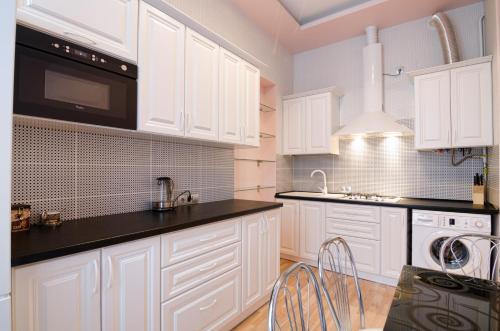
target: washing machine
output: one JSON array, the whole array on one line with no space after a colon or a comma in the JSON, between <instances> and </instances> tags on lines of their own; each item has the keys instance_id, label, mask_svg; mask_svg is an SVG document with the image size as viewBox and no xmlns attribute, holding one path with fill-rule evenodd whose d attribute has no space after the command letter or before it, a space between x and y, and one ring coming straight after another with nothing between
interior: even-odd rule
<instances>
[{"instance_id":1,"label":"washing machine","mask_svg":"<svg viewBox=\"0 0 500 331\"><path fill-rule=\"evenodd\" d=\"M435 270L442 270L439 259L439 255L441 247L445 240L450 237L462 234L471 233L491 235L491 217L488 215L483 215L443 212L420 210L413 210L412 217L412 265ZM478 277L480 275L487 276L490 266L489 254L490 244L486 241L480 241L473 245L469 240L461 240L459 244L454 244L456 257L450 253L445 259L448 271ZM463 264L463 271L459 266Z\"/></svg>"}]
</instances>

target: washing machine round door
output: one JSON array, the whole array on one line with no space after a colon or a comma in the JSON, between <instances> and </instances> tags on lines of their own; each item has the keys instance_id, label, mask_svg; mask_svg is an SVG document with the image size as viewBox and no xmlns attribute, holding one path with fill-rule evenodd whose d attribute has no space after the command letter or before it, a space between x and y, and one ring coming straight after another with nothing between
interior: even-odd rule
<instances>
[{"instance_id":1,"label":"washing machine round door","mask_svg":"<svg viewBox=\"0 0 500 331\"><path fill-rule=\"evenodd\" d=\"M466 240L459 240L454 243L453 248L453 253L450 249L446 249L444 258L447 271L470 275L474 275L474 271L480 268L481 259L480 254L479 247L474 247L470 241ZM430 267L437 270L441 270L440 260L439 256L441 248L445 241L449 238L458 235L458 233L450 231L437 231L428 236L423 247L427 248L427 252L423 252L425 260Z\"/></svg>"}]
</instances>

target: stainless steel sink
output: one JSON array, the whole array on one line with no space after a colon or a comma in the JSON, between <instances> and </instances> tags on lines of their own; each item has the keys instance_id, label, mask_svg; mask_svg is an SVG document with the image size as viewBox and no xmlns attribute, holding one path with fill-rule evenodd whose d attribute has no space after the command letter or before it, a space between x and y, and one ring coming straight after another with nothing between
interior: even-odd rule
<instances>
[{"instance_id":1,"label":"stainless steel sink","mask_svg":"<svg viewBox=\"0 0 500 331\"><path fill-rule=\"evenodd\" d=\"M320 192L288 192L286 193L280 193L281 196L298 197L306 197L330 199L353 200L361 202L365 201L370 202L377 202L396 203L401 199L398 197L391 197L372 195L366 195L354 194L348 195L340 193L330 193L324 194Z\"/></svg>"}]
</instances>

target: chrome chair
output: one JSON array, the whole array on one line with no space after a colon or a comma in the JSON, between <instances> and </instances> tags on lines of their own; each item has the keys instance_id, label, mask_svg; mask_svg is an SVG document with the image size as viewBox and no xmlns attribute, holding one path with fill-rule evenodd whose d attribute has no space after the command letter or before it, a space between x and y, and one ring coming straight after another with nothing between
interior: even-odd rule
<instances>
[{"instance_id":1,"label":"chrome chair","mask_svg":"<svg viewBox=\"0 0 500 331\"><path fill-rule=\"evenodd\" d=\"M440 264L443 271L452 274L457 274L472 277L476 279L483 279L491 283L489 284L500 288L499 268L500 246L500 237L470 233L448 238L442 245L440 249L439 256Z\"/></svg>"},{"instance_id":2,"label":"chrome chair","mask_svg":"<svg viewBox=\"0 0 500 331\"><path fill-rule=\"evenodd\" d=\"M317 314L318 321L313 322L314 327L319 322L320 331L326 331L326 322L325 320L320 287L314 274L310 267L304 263L300 262L293 265L280 275L273 288L269 305L268 328L269 331L279 330L302 331L310 330L311 320ZM278 304L282 304L286 310L278 312L277 308ZM313 313L315 308L316 314Z\"/></svg>"},{"instance_id":3,"label":"chrome chair","mask_svg":"<svg viewBox=\"0 0 500 331\"><path fill-rule=\"evenodd\" d=\"M348 331L352 330L349 290L349 284L351 276L354 284L356 294L355 298L359 306L359 324L361 330L382 330L380 329L365 329L365 313L363 300L359 283L358 275L352 252L344 239L340 237L335 237L324 242L320 248L318 259L318 263L320 283L328 305L329 309L338 331Z\"/></svg>"}]
</instances>

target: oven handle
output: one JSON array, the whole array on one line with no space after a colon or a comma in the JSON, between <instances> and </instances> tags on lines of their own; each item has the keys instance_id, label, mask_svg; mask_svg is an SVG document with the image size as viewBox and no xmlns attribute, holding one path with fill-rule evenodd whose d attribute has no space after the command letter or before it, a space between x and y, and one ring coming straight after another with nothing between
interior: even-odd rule
<instances>
[{"instance_id":1,"label":"oven handle","mask_svg":"<svg viewBox=\"0 0 500 331\"><path fill-rule=\"evenodd\" d=\"M96 45L97 45L97 43L91 39L87 37L72 32L64 31L63 34L68 37L74 39L78 40L87 44Z\"/></svg>"}]
</instances>

